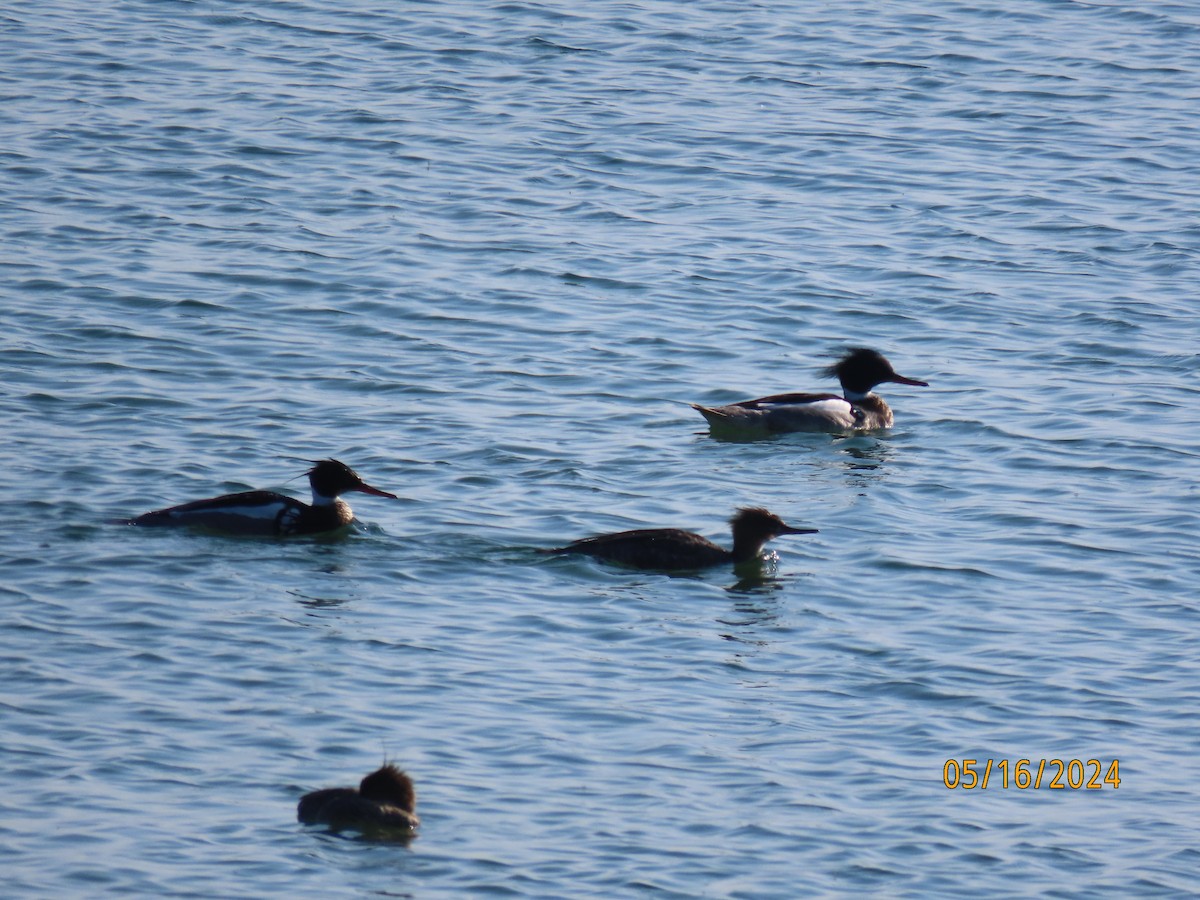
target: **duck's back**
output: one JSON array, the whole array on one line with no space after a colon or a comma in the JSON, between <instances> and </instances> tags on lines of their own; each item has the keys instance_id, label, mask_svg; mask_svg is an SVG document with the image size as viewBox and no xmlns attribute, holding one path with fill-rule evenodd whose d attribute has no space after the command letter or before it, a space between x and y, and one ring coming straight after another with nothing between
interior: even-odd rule
<instances>
[{"instance_id":1,"label":"duck's back","mask_svg":"<svg viewBox=\"0 0 1200 900\"><path fill-rule=\"evenodd\" d=\"M246 491L191 502L147 513L130 520L129 524L144 526L196 526L243 534L278 534L280 521L297 514L304 506L293 498L272 491Z\"/></svg>"},{"instance_id":2,"label":"duck's back","mask_svg":"<svg viewBox=\"0 0 1200 900\"><path fill-rule=\"evenodd\" d=\"M325 824L336 830L351 828L391 828L414 829L418 823L416 816L398 807L363 797L353 788L332 788L315 791L303 796L299 802L297 813L299 821L305 824Z\"/></svg>"},{"instance_id":3,"label":"duck's back","mask_svg":"<svg viewBox=\"0 0 1200 900\"><path fill-rule=\"evenodd\" d=\"M756 429L771 432L847 430L862 427L854 405L844 398L833 394L787 393L758 398L720 407L693 406L708 420L710 427L720 430Z\"/></svg>"},{"instance_id":4,"label":"duck's back","mask_svg":"<svg viewBox=\"0 0 1200 900\"><path fill-rule=\"evenodd\" d=\"M339 499L317 506L310 506L296 499L276 492L259 490L236 493L200 500L147 513L127 521L130 525L157 527L168 526L197 527L236 535L283 536L314 534L335 530L349 524L354 518L348 505Z\"/></svg>"},{"instance_id":5,"label":"duck's back","mask_svg":"<svg viewBox=\"0 0 1200 900\"><path fill-rule=\"evenodd\" d=\"M708 421L710 426L720 431L756 429L772 432L870 430L892 427L893 413L883 398L873 393L851 401L833 394L788 393L759 398L719 407L694 406Z\"/></svg>"},{"instance_id":6,"label":"duck's back","mask_svg":"<svg viewBox=\"0 0 1200 900\"><path fill-rule=\"evenodd\" d=\"M579 540L551 552L569 554L582 554L636 568L670 570L702 568L728 562L732 553L697 534L679 529L639 529Z\"/></svg>"},{"instance_id":7,"label":"duck's back","mask_svg":"<svg viewBox=\"0 0 1200 900\"><path fill-rule=\"evenodd\" d=\"M357 791L347 788L329 788L315 791L305 794L298 803L297 814L298 820L305 824L327 823L326 810L333 808L347 796L357 799Z\"/></svg>"}]
</instances>

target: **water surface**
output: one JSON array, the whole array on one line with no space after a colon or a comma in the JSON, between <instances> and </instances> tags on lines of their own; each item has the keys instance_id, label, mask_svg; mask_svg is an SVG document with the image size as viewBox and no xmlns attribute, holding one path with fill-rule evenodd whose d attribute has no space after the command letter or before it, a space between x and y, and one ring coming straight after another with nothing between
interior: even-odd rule
<instances>
[{"instance_id":1,"label":"water surface","mask_svg":"<svg viewBox=\"0 0 1200 900\"><path fill-rule=\"evenodd\" d=\"M1182 895L1196 886L1197 605L1196 292L1200 19L1187 4L1006 3L983 10L965 4L523 3L128 3L11 8L0 17L0 255L3 320L4 512L0 843L12 896L667 897ZM401 501L359 497L357 530L339 539L282 542L127 529L110 521L167 504L249 487L305 492L305 460L335 455ZM898 424L889 434L714 441L689 405L833 386L818 371L841 346L873 345L929 387L887 390ZM780 539L760 574L644 575L534 552L576 536L640 526L685 526L724 541L727 516L739 505L762 505L820 534ZM409 848L313 833L294 823L302 792L356 781L388 758L415 776L424 832ZM946 790L946 760L1119 759L1120 788Z\"/></svg>"}]
</instances>

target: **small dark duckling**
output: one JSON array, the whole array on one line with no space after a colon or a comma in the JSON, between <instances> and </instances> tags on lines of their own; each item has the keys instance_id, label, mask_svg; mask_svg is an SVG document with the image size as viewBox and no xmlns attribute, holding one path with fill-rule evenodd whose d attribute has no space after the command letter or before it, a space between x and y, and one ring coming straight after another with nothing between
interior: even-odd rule
<instances>
[{"instance_id":1,"label":"small dark duckling","mask_svg":"<svg viewBox=\"0 0 1200 900\"><path fill-rule=\"evenodd\" d=\"M757 559L768 541L780 535L817 533L817 529L791 527L774 514L762 508L740 508L730 520L733 536L733 550L728 550L695 533L678 529L639 529L578 540L559 548L550 549L542 552L557 554L581 554L636 568L668 571L701 569L723 564L738 564Z\"/></svg>"},{"instance_id":2,"label":"small dark duckling","mask_svg":"<svg viewBox=\"0 0 1200 900\"><path fill-rule=\"evenodd\" d=\"M353 511L340 495L355 491L396 500L396 495L372 487L347 465L334 459L317 461L307 473L312 491L312 505L273 491L248 491L218 496L146 513L122 523L140 526L195 526L243 535L280 536L308 535L337 530L353 522Z\"/></svg>"},{"instance_id":3,"label":"small dark duckling","mask_svg":"<svg viewBox=\"0 0 1200 900\"><path fill-rule=\"evenodd\" d=\"M363 778L358 788L334 788L318 790L304 795L299 802L297 812L299 822L310 825L319 824L327 825L334 831L349 829L364 831L393 830L415 832L420 823L415 811L415 790L411 778L392 764L387 764Z\"/></svg>"}]
</instances>

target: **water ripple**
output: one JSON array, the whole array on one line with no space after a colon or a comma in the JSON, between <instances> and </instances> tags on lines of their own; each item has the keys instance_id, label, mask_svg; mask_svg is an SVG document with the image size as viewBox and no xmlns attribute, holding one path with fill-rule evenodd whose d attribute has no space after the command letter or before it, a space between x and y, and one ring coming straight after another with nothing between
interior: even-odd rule
<instances>
[{"instance_id":1,"label":"water ripple","mask_svg":"<svg viewBox=\"0 0 1200 900\"><path fill-rule=\"evenodd\" d=\"M425 896L701 896L1184 894L1192 889L1197 596L1194 297L1198 139L1191 112L1200 25L1185 5L865 5L818 10L731 4L550 6L507 0L464 7L287 4L237 11L130 1L77 14L61 2L4 13L0 171L8 477L0 663L5 677L6 884L13 896L358 894L375 890ZM303 493L304 459L339 456L402 500L357 499L358 528L339 540L285 543L145 531L109 523L156 506L253 486ZM931 388L886 390L898 423L890 434L714 441L687 404L833 387L819 369L844 344L876 345ZM821 530L779 545L759 576L638 574L533 552L586 533L644 526L685 526L725 542L730 511L754 503ZM424 833L408 848L305 832L293 820L300 793L354 780L394 758L417 777ZM948 791L938 780L946 759L1120 758L1118 791Z\"/></svg>"}]
</instances>

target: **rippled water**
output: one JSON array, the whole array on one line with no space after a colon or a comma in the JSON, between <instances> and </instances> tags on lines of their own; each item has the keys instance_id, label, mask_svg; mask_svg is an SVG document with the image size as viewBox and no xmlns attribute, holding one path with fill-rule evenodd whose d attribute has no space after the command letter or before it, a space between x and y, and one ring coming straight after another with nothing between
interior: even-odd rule
<instances>
[{"instance_id":1,"label":"rippled water","mask_svg":"<svg viewBox=\"0 0 1200 900\"><path fill-rule=\"evenodd\" d=\"M84 8L59 0L0 13L0 253L3 320L4 510L0 837L9 896L671 897L1173 895L1195 890L1200 676L1196 421L1200 19L1192 5L1060 2L967 4L529 3L106 2ZM305 458L338 456L402 501L358 498L359 528L341 540L253 540L123 529L111 519L246 486L304 491ZM898 427L886 435L714 441L688 404L831 386L818 371L845 344L876 346L929 389L892 387ZM742 504L761 504L820 534L780 539L762 577L644 575L534 552L568 538L628 527L678 524L724 540L724 518ZM409 848L328 835L295 824L295 801L312 788L352 783L387 757L416 777L424 833ZM946 760L1119 759L1120 788L947 790Z\"/></svg>"}]
</instances>

